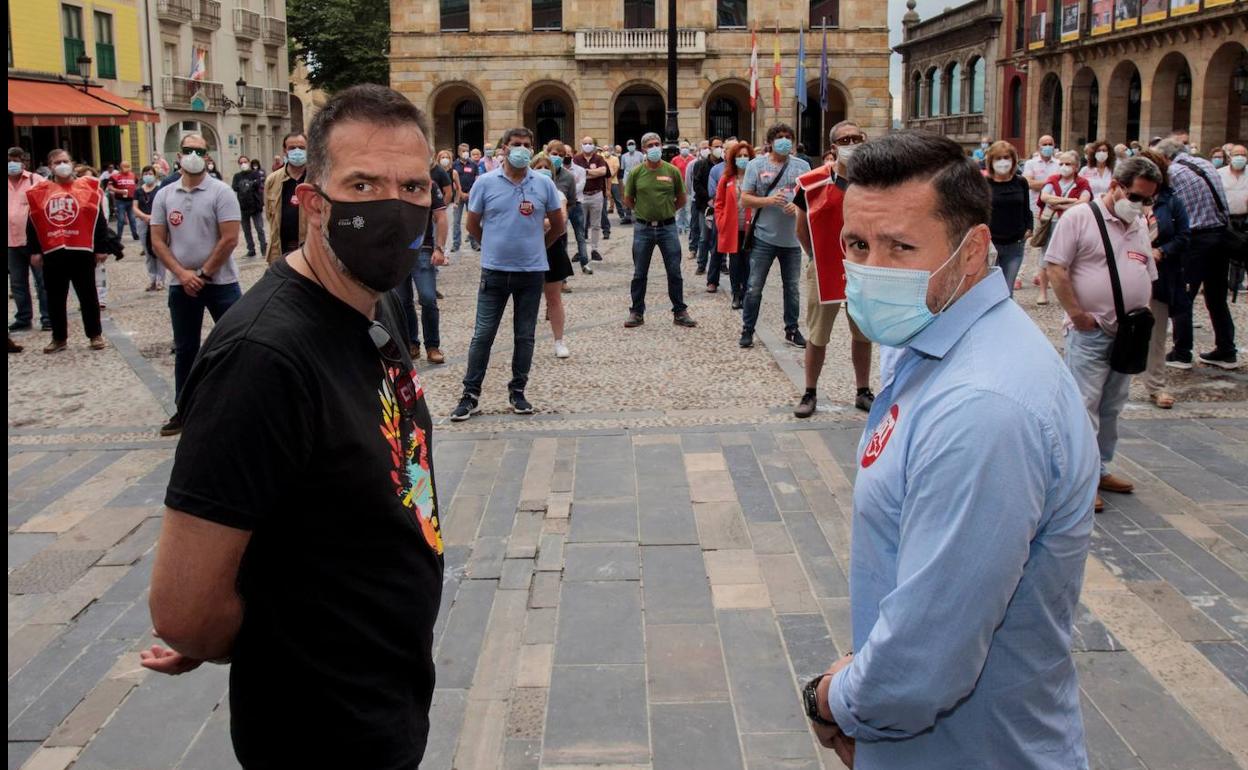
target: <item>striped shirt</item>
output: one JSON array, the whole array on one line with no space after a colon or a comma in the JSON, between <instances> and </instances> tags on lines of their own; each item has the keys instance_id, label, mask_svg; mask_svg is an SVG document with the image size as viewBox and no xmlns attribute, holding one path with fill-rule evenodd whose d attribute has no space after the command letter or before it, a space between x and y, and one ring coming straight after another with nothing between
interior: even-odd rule
<instances>
[{"instance_id":1,"label":"striped shirt","mask_svg":"<svg viewBox=\"0 0 1248 770\"><path fill-rule=\"evenodd\" d=\"M1216 170L1209 161L1180 152L1171 163L1168 170L1170 186L1183 203L1188 213L1191 231L1212 229L1225 226L1228 222L1223 212L1229 209L1223 184ZM1211 182L1221 204L1220 208L1205 180ZM1186 165L1191 163L1196 169Z\"/></svg>"}]
</instances>

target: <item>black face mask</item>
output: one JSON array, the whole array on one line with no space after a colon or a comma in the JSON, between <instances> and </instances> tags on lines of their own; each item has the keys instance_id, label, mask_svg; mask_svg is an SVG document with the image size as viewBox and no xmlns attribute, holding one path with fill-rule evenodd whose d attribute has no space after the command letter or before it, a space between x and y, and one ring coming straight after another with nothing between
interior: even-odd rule
<instances>
[{"instance_id":1,"label":"black face mask","mask_svg":"<svg viewBox=\"0 0 1248 770\"><path fill-rule=\"evenodd\" d=\"M399 286L416 265L430 215L430 208L393 198L358 202L335 201L318 189L319 193L331 206L328 216L328 243L334 253L361 283L377 292L387 292Z\"/></svg>"}]
</instances>

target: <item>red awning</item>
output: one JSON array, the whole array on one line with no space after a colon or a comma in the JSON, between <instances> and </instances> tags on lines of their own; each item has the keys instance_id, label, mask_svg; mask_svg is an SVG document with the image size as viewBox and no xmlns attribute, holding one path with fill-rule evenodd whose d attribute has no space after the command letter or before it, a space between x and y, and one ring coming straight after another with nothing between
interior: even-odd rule
<instances>
[{"instance_id":1,"label":"red awning","mask_svg":"<svg viewBox=\"0 0 1248 770\"><path fill-rule=\"evenodd\" d=\"M8 109L16 126L124 126L131 120L127 111L115 105L97 98L69 84L42 81L8 79Z\"/></svg>"},{"instance_id":2,"label":"red awning","mask_svg":"<svg viewBox=\"0 0 1248 770\"><path fill-rule=\"evenodd\" d=\"M89 91L91 96L109 103L129 113L129 120L133 122L147 122L158 123L161 118L157 112L138 103L115 94L102 87L90 86Z\"/></svg>"}]
</instances>

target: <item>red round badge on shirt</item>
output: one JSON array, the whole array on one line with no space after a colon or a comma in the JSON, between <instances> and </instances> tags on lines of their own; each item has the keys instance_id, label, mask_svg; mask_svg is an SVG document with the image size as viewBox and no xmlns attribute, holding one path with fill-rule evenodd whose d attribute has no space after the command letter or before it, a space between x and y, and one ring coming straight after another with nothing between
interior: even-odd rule
<instances>
[{"instance_id":1,"label":"red round badge on shirt","mask_svg":"<svg viewBox=\"0 0 1248 770\"><path fill-rule=\"evenodd\" d=\"M519 206L519 212L525 216L531 216L534 211L534 206L532 202L526 200L521 202Z\"/></svg>"},{"instance_id":2,"label":"red round badge on shirt","mask_svg":"<svg viewBox=\"0 0 1248 770\"><path fill-rule=\"evenodd\" d=\"M861 459L861 467L865 469L869 467L877 460L884 450L895 429L899 413L899 406L895 403L882 421L873 432Z\"/></svg>"},{"instance_id":3,"label":"red round badge on shirt","mask_svg":"<svg viewBox=\"0 0 1248 770\"><path fill-rule=\"evenodd\" d=\"M175 210L170 212L168 218L170 224L174 226L180 225L183 221L183 215L181 211Z\"/></svg>"}]
</instances>

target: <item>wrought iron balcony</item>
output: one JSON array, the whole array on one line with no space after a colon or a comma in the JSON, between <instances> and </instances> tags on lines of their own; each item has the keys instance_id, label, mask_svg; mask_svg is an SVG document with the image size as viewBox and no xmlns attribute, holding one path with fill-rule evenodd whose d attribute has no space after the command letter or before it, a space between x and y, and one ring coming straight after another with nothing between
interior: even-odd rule
<instances>
[{"instance_id":1,"label":"wrought iron balcony","mask_svg":"<svg viewBox=\"0 0 1248 770\"><path fill-rule=\"evenodd\" d=\"M265 45L274 46L280 46L286 44L286 21L275 17L265 16L262 21L262 31L261 36Z\"/></svg>"},{"instance_id":2,"label":"wrought iron balcony","mask_svg":"<svg viewBox=\"0 0 1248 770\"><path fill-rule=\"evenodd\" d=\"M164 76L162 80L162 99L165 107L180 109L202 111L218 111L222 108L224 92L223 84L219 82L196 80L182 77Z\"/></svg>"},{"instance_id":3,"label":"wrought iron balcony","mask_svg":"<svg viewBox=\"0 0 1248 770\"><path fill-rule=\"evenodd\" d=\"M290 105L288 92L280 89L264 89L265 110L271 114L284 115L288 114Z\"/></svg>"},{"instance_id":4,"label":"wrought iron balcony","mask_svg":"<svg viewBox=\"0 0 1248 770\"><path fill-rule=\"evenodd\" d=\"M251 40L259 39L261 32L261 14L242 8L236 8L233 12L233 30L236 37Z\"/></svg>"},{"instance_id":5,"label":"wrought iron balcony","mask_svg":"<svg viewBox=\"0 0 1248 770\"><path fill-rule=\"evenodd\" d=\"M668 45L668 31L664 29L594 29L577 31L575 41L575 58L582 60L630 58L657 59L666 57ZM704 58L706 54L706 32L700 29L677 29L677 58Z\"/></svg>"},{"instance_id":6,"label":"wrought iron balcony","mask_svg":"<svg viewBox=\"0 0 1248 770\"><path fill-rule=\"evenodd\" d=\"M217 0L193 0L193 13L191 25L196 28L212 31L218 30L221 25L221 3Z\"/></svg>"},{"instance_id":7,"label":"wrought iron balcony","mask_svg":"<svg viewBox=\"0 0 1248 770\"><path fill-rule=\"evenodd\" d=\"M157 0L157 16L162 21L177 23L184 23L189 22L193 19L192 0Z\"/></svg>"},{"instance_id":8,"label":"wrought iron balcony","mask_svg":"<svg viewBox=\"0 0 1248 770\"><path fill-rule=\"evenodd\" d=\"M244 86L240 91L241 102L239 106L240 112L250 114L257 114L266 109L266 105L264 89L260 87L250 86Z\"/></svg>"}]
</instances>

